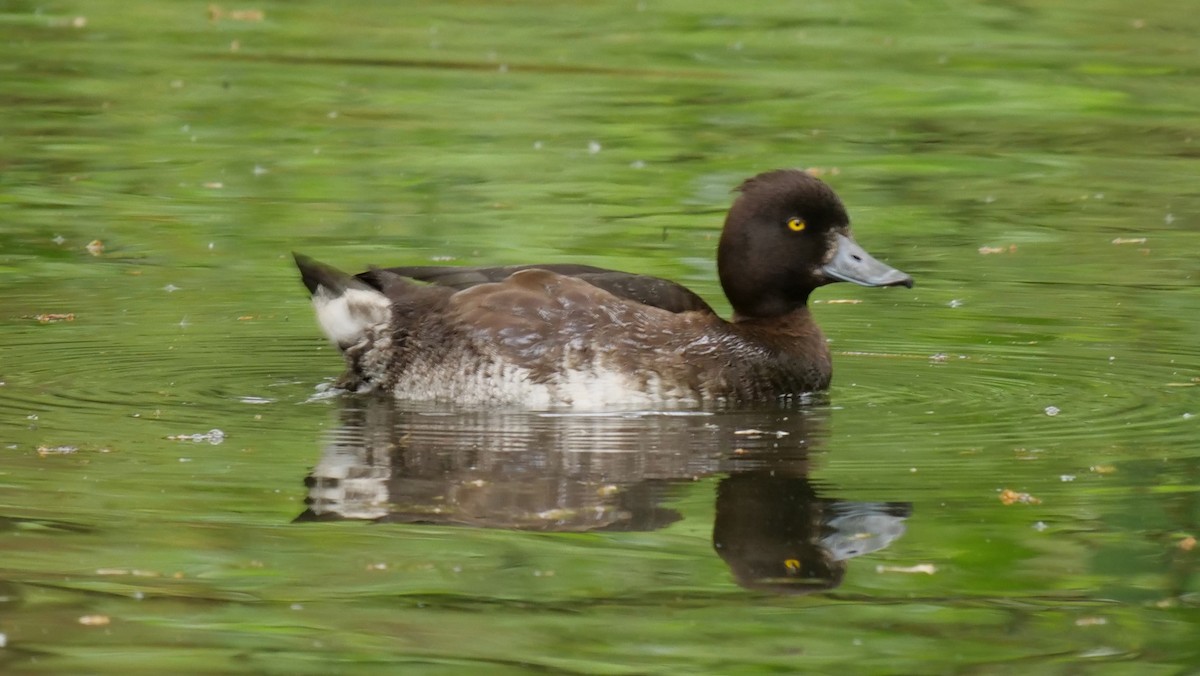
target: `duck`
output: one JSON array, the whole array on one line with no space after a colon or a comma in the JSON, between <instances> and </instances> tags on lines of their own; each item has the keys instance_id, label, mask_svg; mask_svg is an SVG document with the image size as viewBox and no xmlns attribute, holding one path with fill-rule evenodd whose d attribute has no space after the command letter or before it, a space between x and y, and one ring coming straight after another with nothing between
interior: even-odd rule
<instances>
[{"instance_id":1,"label":"duck","mask_svg":"<svg viewBox=\"0 0 1200 676\"><path fill-rule=\"evenodd\" d=\"M870 287L913 287L913 277L871 256L853 237L846 207L830 186L804 170L784 169L763 172L740 183L725 219L716 254L719 280L733 313L725 320L701 296L679 283L658 277L577 264L531 264L494 267L436 266L375 267L353 275L298 253L293 255L323 331L344 356L347 371L334 384L354 392L384 391L401 400L446 402L460 405L593 408L620 405L748 403L799 397L829 388L833 365L828 344L809 307L810 294L829 283L847 282Z\"/></svg>"}]
</instances>

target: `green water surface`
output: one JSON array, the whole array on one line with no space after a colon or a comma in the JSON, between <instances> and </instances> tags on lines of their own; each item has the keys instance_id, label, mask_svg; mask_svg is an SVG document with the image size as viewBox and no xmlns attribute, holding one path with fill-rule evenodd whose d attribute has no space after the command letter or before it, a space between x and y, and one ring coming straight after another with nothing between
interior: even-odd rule
<instances>
[{"instance_id":1,"label":"green water surface","mask_svg":"<svg viewBox=\"0 0 1200 676\"><path fill-rule=\"evenodd\" d=\"M201 1L0 2L0 670L5 673L1200 674L1200 307L1200 13L1180 2L716 2L712 0L361 2L270 1L213 7ZM803 406L739 410L610 412L599 416L401 406L319 393L342 366L319 332L288 254L294 249L355 271L369 264L579 262L663 276L688 284L725 313L713 253L730 190L743 178L776 167L811 167L841 193L865 248L916 278L915 290L830 286L815 293L814 311L834 349L835 381L828 397ZM902 531L836 563L822 586L795 594L746 583L729 552L769 522L824 536L838 505L885 511Z\"/></svg>"}]
</instances>

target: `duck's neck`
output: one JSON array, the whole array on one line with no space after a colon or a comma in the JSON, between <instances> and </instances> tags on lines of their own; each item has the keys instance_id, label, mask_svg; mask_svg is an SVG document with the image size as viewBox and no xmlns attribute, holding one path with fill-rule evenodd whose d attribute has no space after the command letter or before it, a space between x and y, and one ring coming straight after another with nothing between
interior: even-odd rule
<instances>
[{"instance_id":1,"label":"duck's neck","mask_svg":"<svg viewBox=\"0 0 1200 676\"><path fill-rule=\"evenodd\" d=\"M781 332L788 332L792 330L816 328L811 312L805 302L779 312L768 313L756 312L752 314L742 312L735 308L731 319L734 324L749 326L761 325L770 327Z\"/></svg>"},{"instance_id":2,"label":"duck's neck","mask_svg":"<svg viewBox=\"0 0 1200 676\"><path fill-rule=\"evenodd\" d=\"M770 317L742 316L735 313L732 325L733 330L758 351L759 359L751 358L739 365L754 376L749 379L763 384L770 393L794 393L824 389L829 386L832 370L831 355L825 338L807 306L800 306L785 314Z\"/></svg>"}]
</instances>

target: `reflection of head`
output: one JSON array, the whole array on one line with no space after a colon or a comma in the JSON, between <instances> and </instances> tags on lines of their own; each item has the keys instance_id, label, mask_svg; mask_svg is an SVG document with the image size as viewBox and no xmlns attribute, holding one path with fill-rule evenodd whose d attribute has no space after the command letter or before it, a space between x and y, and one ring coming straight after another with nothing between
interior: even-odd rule
<instances>
[{"instance_id":1,"label":"reflection of head","mask_svg":"<svg viewBox=\"0 0 1200 676\"><path fill-rule=\"evenodd\" d=\"M805 478L777 476L766 470L730 475L721 481L718 488L713 540L716 551L730 567L739 584L749 588L791 593L805 593L833 588L840 584L846 563L833 560L820 545L820 514L811 485Z\"/></svg>"},{"instance_id":2,"label":"reflection of head","mask_svg":"<svg viewBox=\"0 0 1200 676\"><path fill-rule=\"evenodd\" d=\"M738 583L744 587L786 593L803 594L835 588L842 582L848 559L884 547L904 532L902 521L912 509L905 503L860 503L819 498L807 478L782 475L763 469L730 475L719 483L713 536L714 548L731 569Z\"/></svg>"}]
</instances>

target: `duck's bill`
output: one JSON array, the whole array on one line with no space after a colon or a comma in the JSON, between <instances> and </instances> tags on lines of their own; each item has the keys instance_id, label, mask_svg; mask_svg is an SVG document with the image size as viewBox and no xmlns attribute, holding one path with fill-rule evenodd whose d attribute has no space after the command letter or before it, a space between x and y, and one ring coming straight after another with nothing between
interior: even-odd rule
<instances>
[{"instance_id":1,"label":"duck's bill","mask_svg":"<svg viewBox=\"0 0 1200 676\"><path fill-rule=\"evenodd\" d=\"M835 253L831 261L822 267L822 272L833 281L846 281L865 286L875 287L886 286L904 286L910 289L913 285L912 277L874 258L852 239L844 235L836 234Z\"/></svg>"}]
</instances>

